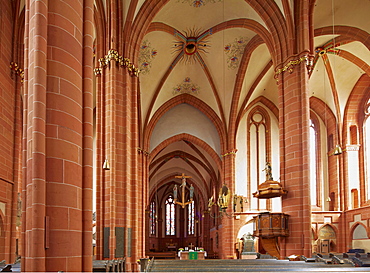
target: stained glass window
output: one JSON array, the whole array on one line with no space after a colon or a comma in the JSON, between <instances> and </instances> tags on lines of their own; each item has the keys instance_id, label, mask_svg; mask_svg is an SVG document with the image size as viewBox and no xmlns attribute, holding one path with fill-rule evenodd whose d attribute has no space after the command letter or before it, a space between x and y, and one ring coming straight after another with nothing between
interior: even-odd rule
<instances>
[{"instance_id":1,"label":"stained glass window","mask_svg":"<svg viewBox=\"0 0 370 273\"><path fill-rule=\"evenodd\" d=\"M195 214L194 201L192 201L188 206L188 234L190 235L194 235L195 233L195 227L194 229L195 223Z\"/></svg>"},{"instance_id":2,"label":"stained glass window","mask_svg":"<svg viewBox=\"0 0 370 273\"><path fill-rule=\"evenodd\" d=\"M167 199L165 203L166 209L166 235L175 235L175 207L174 200L172 195L170 195Z\"/></svg>"},{"instance_id":3,"label":"stained glass window","mask_svg":"<svg viewBox=\"0 0 370 273\"><path fill-rule=\"evenodd\" d=\"M151 235L155 235L156 231L156 205L154 201L152 203L151 201L150 208L150 233Z\"/></svg>"}]
</instances>

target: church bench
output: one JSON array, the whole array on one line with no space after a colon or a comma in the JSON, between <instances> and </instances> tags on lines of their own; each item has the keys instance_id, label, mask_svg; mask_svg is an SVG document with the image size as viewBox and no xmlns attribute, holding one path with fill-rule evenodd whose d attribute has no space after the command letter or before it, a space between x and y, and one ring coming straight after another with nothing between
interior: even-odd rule
<instances>
[{"instance_id":1,"label":"church bench","mask_svg":"<svg viewBox=\"0 0 370 273\"><path fill-rule=\"evenodd\" d=\"M168 252L152 252L145 254L151 258L160 259L176 259L177 252L175 251L172 251Z\"/></svg>"},{"instance_id":2,"label":"church bench","mask_svg":"<svg viewBox=\"0 0 370 273\"><path fill-rule=\"evenodd\" d=\"M93 272L125 272L125 261L124 259L120 259L118 260L94 260L93 263Z\"/></svg>"},{"instance_id":3,"label":"church bench","mask_svg":"<svg viewBox=\"0 0 370 273\"><path fill-rule=\"evenodd\" d=\"M358 268L359 267L370 267L370 258L365 258L353 257L352 260Z\"/></svg>"},{"instance_id":4,"label":"church bench","mask_svg":"<svg viewBox=\"0 0 370 273\"><path fill-rule=\"evenodd\" d=\"M10 265L0 266L0 272L12 272L12 265L8 264Z\"/></svg>"}]
</instances>

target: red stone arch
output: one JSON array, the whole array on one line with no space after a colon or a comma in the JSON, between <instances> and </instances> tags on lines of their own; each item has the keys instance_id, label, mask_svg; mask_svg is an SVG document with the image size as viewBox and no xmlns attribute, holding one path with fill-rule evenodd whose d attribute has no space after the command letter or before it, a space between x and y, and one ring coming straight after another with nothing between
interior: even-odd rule
<instances>
[{"instance_id":1,"label":"red stone arch","mask_svg":"<svg viewBox=\"0 0 370 273\"><path fill-rule=\"evenodd\" d=\"M365 108L367 104L370 99L370 77L364 73L359 79L353 89L348 99L346 106L344 110L343 127L342 133L343 137L343 145L351 143L350 136L350 128L355 125L357 129L357 133L359 137L359 143L361 147L365 147L363 127L366 116L365 113ZM364 204L367 200L366 193L367 195L366 183L366 179L364 170L364 166L366 161L365 156L364 149L359 149L359 160L360 172L359 176L360 180L360 190L359 194L360 200L360 205ZM349 179L346 176L345 179Z\"/></svg>"},{"instance_id":2,"label":"red stone arch","mask_svg":"<svg viewBox=\"0 0 370 273\"><path fill-rule=\"evenodd\" d=\"M316 167L316 182L317 180L316 187L316 204L311 204L311 206L314 205L318 207L322 207L322 201L321 194L323 181L322 174L322 163L321 165L322 159L320 150L321 151L322 150L321 143L321 133L320 122L318 117L315 112L311 111L310 112L310 119L311 119L315 129L316 137Z\"/></svg>"},{"instance_id":3,"label":"red stone arch","mask_svg":"<svg viewBox=\"0 0 370 273\"><path fill-rule=\"evenodd\" d=\"M316 29L315 28L314 35L315 37L325 35L332 35L333 33L337 35L340 35L340 37L336 38L336 41L347 42L358 41L362 43L370 50L370 41L368 38L369 34L365 31L355 27L347 26L326 26L328 27L324 27Z\"/></svg>"},{"instance_id":4,"label":"red stone arch","mask_svg":"<svg viewBox=\"0 0 370 273\"><path fill-rule=\"evenodd\" d=\"M257 22L252 20L245 19L241 19L244 23L240 24L238 19L225 23L225 27L246 27L257 33L259 35L267 42L268 40L272 41L268 45L270 49L274 50L272 56L281 56L281 49L286 48L286 42L280 45L279 30L284 37L283 42L288 40L286 36L286 30L284 17L275 2L268 2L268 7L264 4L257 3L262 0L252 0L250 1L246 1L261 17L266 24L273 35L267 33L269 32ZM145 1L137 15L130 34L131 34L124 43L132 45L131 47L126 47L125 50L124 55L132 59L134 63L136 63L138 55L137 53L139 49L141 41L148 31L158 30L156 27L151 25L152 20L156 15L169 0L154 0L152 1ZM211 28L215 31L219 30L223 24ZM277 23L282 25L281 30L276 27ZM161 27L161 31L169 29ZM252 22L247 24L243 21ZM229 23L235 21L239 23ZM280 51L277 54L276 51Z\"/></svg>"},{"instance_id":5,"label":"red stone arch","mask_svg":"<svg viewBox=\"0 0 370 273\"><path fill-rule=\"evenodd\" d=\"M332 252L336 252L338 247L338 242L337 237L339 233L338 229L333 225L329 223L326 223L319 229L317 235L318 235L318 239L322 239L320 237L320 233L322 229L326 227L330 227L334 232L335 234L335 236L336 244L333 240L335 239L329 238L328 238L330 246L330 251Z\"/></svg>"},{"instance_id":6,"label":"red stone arch","mask_svg":"<svg viewBox=\"0 0 370 273\"><path fill-rule=\"evenodd\" d=\"M359 222L355 222L351 227L350 229L349 236L349 240L352 241L353 239L354 232L357 227L359 226L363 226L365 228L366 232L368 238L370 238L370 235L369 230L363 223Z\"/></svg>"},{"instance_id":7,"label":"red stone arch","mask_svg":"<svg viewBox=\"0 0 370 273\"><path fill-rule=\"evenodd\" d=\"M319 228L318 233L317 233L319 237L320 232L323 228L328 226L333 229L334 233L335 231L336 238L339 233L339 231L336 226L335 226L330 223L327 223L325 224Z\"/></svg>"},{"instance_id":8,"label":"red stone arch","mask_svg":"<svg viewBox=\"0 0 370 273\"><path fill-rule=\"evenodd\" d=\"M320 99L312 96L309 100L310 105L310 109L322 120L325 125L327 129L327 134L329 135L331 134L336 135L336 119L334 114L328 105Z\"/></svg>"},{"instance_id":9,"label":"red stone arch","mask_svg":"<svg viewBox=\"0 0 370 273\"><path fill-rule=\"evenodd\" d=\"M97 52L94 52L96 56L95 59L95 67L99 67L98 59L102 57L106 54L109 47L107 44L106 22L106 21L104 5L101 0L97 0L95 1L94 10L94 24L96 36L96 40L94 46L96 46L96 48Z\"/></svg>"},{"instance_id":10,"label":"red stone arch","mask_svg":"<svg viewBox=\"0 0 370 273\"><path fill-rule=\"evenodd\" d=\"M156 184L150 189L149 196L149 200L153 199L157 189L159 189L169 182L169 181L174 179L174 176L182 175L178 172L174 172L167 175L158 180ZM199 193L199 198L201 202L205 205L208 200L207 196L211 195L210 194L209 191L210 190L205 187L200 187L197 183L196 184L192 178L188 178L187 180L188 182L193 184L195 191Z\"/></svg>"},{"instance_id":11,"label":"red stone arch","mask_svg":"<svg viewBox=\"0 0 370 273\"><path fill-rule=\"evenodd\" d=\"M265 115L269 118L269 126L271 126L271 121L270 116L267 111L262 107L257 105L260 103L265 107L270 110L277 119L278 119L278 115L279 111L275 104L264 96L260 96L254 100L249 104L247 108L240 112L236 120L235 132L233 136L234 136L233 142L235 143L236 139L237 131L237 129L243 117L247 112L256 107L261 107L257 109L264 109L260 111L264 111Z\"/></svg>"},{"instance_id":12,"label":"red stone arch","mask_svg":"<svg viewBox=\"0 0 370 273\"><path fill-rule=\"evenodd\" d=\"M191 95L187 94L181 94L169 100L160 107L155 113L148 124L144 129L144 135L143 139L144 145L144 150L148 151L150 143L150 138L157 123L164 114L171 109L176 106L183 103L189 104L197 109L207 116L214 125L218 133L220 140L221 154L225 153L226 147L226 139L227 139L225 126L224 125L214 110L202 101L195 97Z\"/></svg>"},{"instance_id":13,"label":"red stone arch","mask_svg":"<svg viewBox=\"0 0 370 273\"><path fill-rule=\"evenodd\" d=\"M205 150L211 157L215 162L217 165L219 171L221 171L222 167L221 160L220 156L215 152L213 148L208 145L207 143L200 139L192 135L190 135L186 133L182 133L171 137L163 141L150 153L149 158L149 164L156 156L160 151L172 143L185 140L193 143L199 146Z\"/></svg>"}]
</instances>

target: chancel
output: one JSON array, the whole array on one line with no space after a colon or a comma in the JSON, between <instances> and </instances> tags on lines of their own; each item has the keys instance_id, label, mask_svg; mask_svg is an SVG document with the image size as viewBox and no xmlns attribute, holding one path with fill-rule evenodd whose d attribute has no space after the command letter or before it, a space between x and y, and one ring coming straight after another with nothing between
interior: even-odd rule
<instances>
[{"instance_id":1,"label":"chancel","mask_svg":"<svg viewBox=\"0 0 370 273\"><path fill-rule=\"evenodd\" d=\"M201 0L68 0L0 0L0 269L25 272L160 271L237 271L254 270L258 272L280 270L292 271L306 267L352 272L370 265L367 255L370 251L370 0Z\"/></svg>"}]
</instances>

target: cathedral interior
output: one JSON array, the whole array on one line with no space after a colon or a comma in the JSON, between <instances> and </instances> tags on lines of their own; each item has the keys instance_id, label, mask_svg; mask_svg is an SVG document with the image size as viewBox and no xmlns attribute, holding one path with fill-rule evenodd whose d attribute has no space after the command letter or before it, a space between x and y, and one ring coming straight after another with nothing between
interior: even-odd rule
<instances>
[{"instance_id":1,"label":"cathedral interior","mask_svg":"<svg viewBox=\"0 0 370 273\"><path fill-rule=\"evenodd\" d=\"M136 271L139 258L177 254L177 250L204 250L209 258L240 259L247 253L269 254L280 259L293 255L311 257L313 253L343 253L355 248L370 253L370 45L370 0L139 0L0 0L0 260L9 263L20 262L22 271L92 271L93 260L126 259L128 271ZM246 249L245 241L252 241L251 249Z\"/></svg>"}]
</instances>

